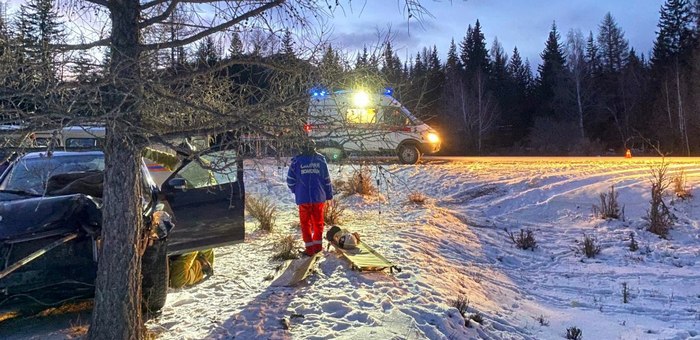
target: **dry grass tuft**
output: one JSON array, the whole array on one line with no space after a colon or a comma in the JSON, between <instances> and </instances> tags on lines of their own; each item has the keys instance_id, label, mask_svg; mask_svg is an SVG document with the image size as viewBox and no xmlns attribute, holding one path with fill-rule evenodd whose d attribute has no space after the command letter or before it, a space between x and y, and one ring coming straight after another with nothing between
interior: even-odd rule
<instances>
[{"instance_id":1,"label":"dry grass tuft","mask_svg":"<svg viewBox=\"0 0 700 340\"><path fill-rule=\"evenodd\" d=\"M611 189L609 193L600 193L600 206L594 205L593 210L594 215L602 219L624 219L624 206L621 210L618 201L618 197L619 193L614 191L614 186L611 186Z\"/></svg>"},{"instance_id":2,"label":"dry grass tuft","mask_svg":"<svg viewBox=\"0 0 700 340\"><path fill-rule=\"evenodd\" d=\"M408 198L411 203L417 204L421 205L425 203L427 196L420 192L414 191L409 194Z\"/></svg>"},{"instance_id":3,"label":"dry grass tuft","mask_svg":"<svg viewBox=\"0 0 700 340\"><path fill-rule=\"evenodd\" d=\"M652 186L651 191L651 195L650 208L647 212L647 216L645 217L649 223L647 230L663 238L667 238L669 232L673 224L673 216L663 199L664 192L669 187L668 172L668 163L662 161L660 165L651 169L651 173L652 177L651 182Z\"/></svg>"},{"instance_id":4,"label":"dry grass tuft","mask_svg":"<svg viewBox=\"0 0 700 340\"><path fill-rule=\"evenodd\" d=\"M337 200L333 199L333 200L326 202L324 209L324 223L327 225L339 225L342 217L345 211L345 207Z\"/></svg>"},{"instance_id":5,"label":"dry grass tuft","mask_svg":"<svg viewBox=\"0 0 700 340\"><path fill-rule=\"evenodd\" d=\"M593 238L589 236L584 234L584 239L581 248L582 252L586 255L587 258L593 258L601 252L601 248L600 245L596 244L596 240Z\"/></svg>"},{"instance_id":6,"label":"dry grass tuft","mask_svg":"<svg viewBox=\"0 0 700 340\"><path fill-rule=\"evenodd\" d=\"M567 328L566 339L573 340L578 340L582 339L582 332L578 327L574 326Z\"/></svg>"},{"instance_id":7,"label":"dry grass tuft","mask_svg":"<svg viewBox=\"0 0 700 340\"><path fill-rule=\"evenodd\" d=\"M333 179L332 180L332 185L334 192L334 193L339 192L341 192L345 190L347 185L347 182L341 178L335 178Z\"/></svg>"},{"instance_id":8,"label":"dry grass tuft","mask_svg":"<svg viewBox=\"0 0 700 340\"><path fill-rule=\"evenodd\" d=\"M75 322L71 321L70 323L70 327L65 331L66 339L75 339L82 338L86 336L89 329L89 324L83 321L82 322L79 317Z\"/></svg>"},{"instance_id":9,"label":"dry grass tuft","mask_svg":"<svg viewBox=\"0 0 700 340\"><path fill-rule=\"evenodd\" d=\"M246 209L248 213L260 223L260 229L269 232L273 231L277 213L277 207L270 199L251 196L252 197L246 197Z\"/></svg>"},{"instance_id":10,"label":"dry grass tuft","mask_svg":"<svg viewBox=\"0 0 700 340\"><path fill-rule=\"evenodd\" d=\"M357 194L365 196L372 196L377 193L377 189L373 181L371 171L368 166L362 166L354 172L349 180L345 182L344 191L346 195L350 195Z\"/></svg>"},{"instance_id":11,"label":"dry grass tuft","mask_svg":"<svg viewBox=\"0 0 700 340\"><path fill-rule=\"evenodd\" d=\"M684 170L681 170L677 175L673 177L672 181L673 185L673 190L677 198L684 200L692 198L692 194L690 190L687 186L687 179Z\"/></svg>"},{"instance_id":12,"label":"dry grass tuft","mask_svg":"<svg viewBox=\"0 0 700 340\"><path fill-rule=\"evenodd\" d=\"M285 260L296 259L299 257L298 250L296 246L297 243L295 238L291 235L287 235L277 241L274 245L274 249L279 250L272 257L273 260Z\"/></svg>"},{"instance_id":13,"label":"dry grass tuft","mask_svg":"<svg viewBox=\"0 0 700 340\"><path fill-rule=\"evenodd\" d=\"M93 308L94 304L93 300L92 299L86 300L66 303L60 306L44 310L37 314L39 316L46 317L44 316L58 315L70 313L75 313Z\"/></svg>"},{"instance_id":14,"label":"dry grass tuft","mask_svg":"<svg viewBox=\"0 0 700 340\"><path fill-rule=\"evenodd\" d=\"M519 234L515 234L511 232L506 231L508 234L512 242L519 248L525 250L529 249L533 252L537 247L537 243L534 237L534 234L532 230L528 229L525 230L521 229Z\"/></svg>"}]
</instances>

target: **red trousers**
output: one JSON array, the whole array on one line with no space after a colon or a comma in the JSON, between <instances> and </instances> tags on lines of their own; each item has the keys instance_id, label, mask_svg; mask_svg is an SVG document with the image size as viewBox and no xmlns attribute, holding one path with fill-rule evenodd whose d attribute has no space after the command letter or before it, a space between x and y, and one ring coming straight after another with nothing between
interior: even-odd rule
<instances>
[{"instance_id":1,"label":"red trousers","mask_svg":"<svg viewBox=\"0 0 700 340\"><path fill-rule=\"evenodd\" d=\"M305 243L305 253L308 255L312 255L318 252L322 251L322 244L324 224L324 203L307 203L298 205L301 227L302 237Z\"/></svg>"}]
</instances>

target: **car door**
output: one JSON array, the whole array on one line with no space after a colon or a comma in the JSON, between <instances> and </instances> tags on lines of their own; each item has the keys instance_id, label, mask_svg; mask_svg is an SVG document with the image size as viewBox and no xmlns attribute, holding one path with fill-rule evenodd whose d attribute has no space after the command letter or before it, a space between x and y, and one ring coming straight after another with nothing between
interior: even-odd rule
<instances>
[{"instance_id":1,"label":"car door","mask_svg":"<svg viewBox=\"0 0 700 340\"><path fill-rule=\"evenodd\" d=\"M175 225L170 234L168 247L170 255L223 246L244 240L244 214L245 194L243 176L242 161L233 150L218 150L202 155L199 159L186 162L177 169L161 186L161 194L171 208Z\"/></svg>"}]
</instances>

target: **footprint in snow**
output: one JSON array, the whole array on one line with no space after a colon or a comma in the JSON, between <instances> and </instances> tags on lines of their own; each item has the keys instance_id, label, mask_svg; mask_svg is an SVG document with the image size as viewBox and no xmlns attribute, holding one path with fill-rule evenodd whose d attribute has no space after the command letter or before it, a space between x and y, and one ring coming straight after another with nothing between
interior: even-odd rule
<instances>
[{"instance_id":1,"label":"footprint in snow","mask_svg":"<svg viewBox=\"0 0 700 340\"><path fill-rule=\"evenodd\" d=\"M328 314L332 317L340 317L344 316L349 313L352 309L344 302L335 300L336 301L330 300L332 301L327 301L322 304L321 307L324 313Z\"/></svg>"}]
</instances>

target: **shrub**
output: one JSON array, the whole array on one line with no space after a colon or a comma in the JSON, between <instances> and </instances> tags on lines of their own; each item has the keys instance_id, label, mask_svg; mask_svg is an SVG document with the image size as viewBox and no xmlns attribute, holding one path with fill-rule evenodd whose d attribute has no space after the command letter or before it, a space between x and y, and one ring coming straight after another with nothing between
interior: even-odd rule
<instances>
[{"instance_id":1,"label":"shrub","mask_svg":"<svg viewBox=\"0 0 700 340\"><path fill-rule=\"evenodd\" d=\"M345 190L346 190L347 184L348 183L344 180L340 178L336 178L332 180L332 185L334 193L339 193Z\"/></svg>"},{"instance_id":2,"label":"shrub","mask_svg":"<svg viewBox=\"0 0 700 340\"><path fill-rule=\"evenodd\" d=\"M287 235L277 241L274 245L274 249L279 250L272 257L273 260L284 260L295 259L299 257L299 255L296 246L296 239L291 235Z\"/></svg>"},{"instance_id":3,"label":"shrub","mask_svg":"<svg viewBox=\"0 0 700 340\"><path fill-rule=\"evenodd\" d=\"M600 197L600 206L594 205L593 210L594 215L602 219L624 219L624 207L621 211L618 201L618 197L619 193L615 192L614 187L612 185L609 193L601 193L599 197Z\"/></svg>"},{"instance_id":4,"label":"shrub","mask_svg":"<svg viewBox=\"0 0 700 340\"><path fill-rule=\"evenodd\" d=\"M324 223L327 225L336 225L340 224L341 218L346 208L340 204L337 200L333 199L325 204L324 211Z\"/></svg>"},{"instance_id":5,"label":"shrub","mask_svg":"<svg viewBox=\"0 0 700 340\"><path fill-rule=\"evenodd\" d=\"M630 239L629 250L635 252L633 251L637 251L639 249L637 241L636 242L634 232L630 232Z\"/></svg>"},{"instance_id":6,"label":"shrub","mask_svg":"<svg viewBox=\"0 0 700 340\"><path fill-rule=\"evenodd\" d=\"M651 182L652 186L651 191L651 195L650 208L647 212L646 218L649 223L647 230L663 238L666 238L673 224L673 216L663 200L663 195L669 184L667 177L668 163L662 161L661 165L652 168L651 173L652 177Z\"/></svg>"},{"instance_id":7,"label":"shrub","mask_svg":"<svg viewBox=\"0 0 700 340\"><path fill-rule=\"evenodd\" d=\"M424 204L427 198L424 194L420 192L414 191L415 192L411 192L408 197L409 201L415 204Z\"/></svg>"},{"instance_id":8,"label":"shrub","mask_svg":"<svg viewBox=\"0 0 700 340\"><path fill-rule=\"evenodd\" d=\"M464 325L469 328L470 318L467 317L467 313L469 302L468 297L464 295L462 295L451 301L450 305L458 310L461 316L463 317L464 321Z\"/></svg>"},{"instance_id":9,"label":"shrub","mask_svg":"<svg viewBox=\"0 0 700 340\"><path fill-rule=\"evenodd\" d=\"M276 219L277 211L277 207L270 199L251 196L252 197L246 197L246 208L249 214L260 223L260 229L269 232L273 230Z\"/></svg>"},{"instance_id":10,"label":"shrub","mask_svg":"<svg viewBox=\"0 0 700 340\"><path fill-rule=\"evenodd\" d=\"M673 185L673 190L677 198L684 200L691 198L692 196L690 189L687 188L686 183L686 178L684 170L681 170L677 175L673 177L672 181Z\"/></svg>"},{"instance_id":11,"label":"shrub","mask_svg":"<svg viewBox=\"0 0 700 340\"><path fill-rule=\"evenodd\" d=\"M574 340L578 340L582 339L582 332L578 327L574 326L567 328L566 339Z\"/></svg>"},{"instance_id":12,"label":"shrub","mask_svg":"<svg viewBox=\"0 0 700 340\"><path fill-rule=\"evenodd\" d=\"M584 234L584 239L582 245L582 250L584 254L585 254L587 258L592 258L599 254L601 252L601 248L600 246L596 244L596 240L593 238L589 236Z\"/></svg>"},{"instance_id":13,"label":"shrub","mask_svg":"<svg viewBox=\"0 0 700 340\"><path fill-rule=\"evenodd\" d=\"M359 194L365 196L371 196L377 193L377 189L373 182L370 168L367 166L362 166L354 172L349 180L345 184L344 190L347 195Z\"/></svg>"},{"instance_id":14,"label":"shrub","mask_svg":"<svg viewBox=\"0 0 700 340\"><path fill-rule=\"evenodd\" d=\"M550 323L549 322L543 315L540 315L540 316L535 319L539 322L539 324L542 326L549 326Z\"/></svg>"},{"instance_id":15,"label":"shrub","mask_svg":"<svg viewBox=\"0 0 700 340\"><path fill-rule=\"evenodd\" d=\"M469 303L468 297L464 295L463 295L451 301L451 306L456 308L460 313L462 316L466 318L466 315Z\"/></svg>"},{"instance_id":16,"label":"shrub","mask_svg":"<svg viewBox=\"0 0 700 340\"><path fill-rule=\"evenodd\" d=\"M513 243L519 248L525 250L529 249L533 252L537 246L535 238L532 230L528 229L525 230L521 229L519 235L515 236L512 232L508 232L508 234Z\"/></svg>"},{"instance_id":17,"label":"shrub","mask_svg":"<svg viewBox=\"0 0 700 340\"><path fill-rule=\"evenodd\" d=\"M628 284L625 282L623 282L622 285L622 291L623 303L628 303L630 299L630 293Z\"/></svg>"}]
</instances>

